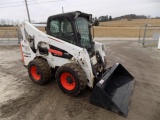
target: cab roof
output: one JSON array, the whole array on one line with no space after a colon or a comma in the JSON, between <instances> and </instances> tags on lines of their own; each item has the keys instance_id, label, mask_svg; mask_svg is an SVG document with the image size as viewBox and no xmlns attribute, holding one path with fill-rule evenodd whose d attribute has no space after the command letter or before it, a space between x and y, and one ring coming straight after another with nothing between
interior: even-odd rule
<instances>
[{"instance_id":1,"label":"cab roof","mask_svg":"<svg viewBox=\"0 0 160 120\"><path fill-rule=\"evenodd\" d=\"M48 20L49 21L52 19L60 18L65 17L73 19L79 16L79 17L83 17L87 18L88 21L90 21L92 17L92 14L82 13L84 12L79 11L76 11L72 12L65 13L54 15L49 17Z\"/></svg>"}]
</instances>

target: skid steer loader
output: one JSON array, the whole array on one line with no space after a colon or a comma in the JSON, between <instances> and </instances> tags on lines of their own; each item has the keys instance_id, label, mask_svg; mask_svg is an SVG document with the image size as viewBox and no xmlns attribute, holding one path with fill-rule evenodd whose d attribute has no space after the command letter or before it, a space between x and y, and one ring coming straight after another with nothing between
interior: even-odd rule
<instances>
[{"instance_id":1,"label":"skid steer loader","mask_svg":"<svg viewBox=\"0 0 160 120\"><path fill-rule=\"evenodd\" d=\"M50 78L51 74L54 74L57 81L58 86L63 92L72 96L76 96L86 88L87 84L93 91L90 98L90 102L93 104L117 113L123 116L127 116L131 99L132 93L134 89L134 83L133 77L122 65L118 63L109 68L106 67L107 63L105 57L105 45L101 43L92 40L91 32L90 30L91 26L90 24L92 20L92 15L78 11L51 16L47 19L46 34L40 31L27 21L22 22L20 26L23 38L21 42L21 48L24 65L28 70L28 73L32 81L36 83L41 85L47 82Z\"/></svg>"}]
</instances>

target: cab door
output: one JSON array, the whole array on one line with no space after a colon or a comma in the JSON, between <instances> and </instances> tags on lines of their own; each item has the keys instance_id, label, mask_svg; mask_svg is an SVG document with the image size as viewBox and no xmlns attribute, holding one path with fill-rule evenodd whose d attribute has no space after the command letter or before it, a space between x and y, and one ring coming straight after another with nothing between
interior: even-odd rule
<instances>
[{"instance_id":1,"label":"cab door","mask_svg":"<svg viewBox=\"0 0 160 120\"><path fill-rule=\"evenodd\" d=\"M47 25L49 25L48 30L49 28L48 33L48 34L52 36L60 39L75 45L77 45L76 37L75 33L76 34L74 29L72 21L68 18L66 17L62 17L64 18L58 18L50 20L49 24Z\"/></svg>"}]
</instances>

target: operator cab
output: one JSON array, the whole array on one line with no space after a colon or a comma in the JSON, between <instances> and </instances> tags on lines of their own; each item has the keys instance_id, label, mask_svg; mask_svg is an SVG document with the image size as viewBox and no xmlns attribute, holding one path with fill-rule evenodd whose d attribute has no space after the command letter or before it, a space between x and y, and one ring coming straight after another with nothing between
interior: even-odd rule
<instances>
[{"instance_id":1,"label":"operator cab","mask_svg":"<svg viewBox=\"0 0 160 120\"><path fill-rule=\"evenodd\" d=\"M87 52L91 52L93 48L92 42L92 38L90 30L90 24L92 19L92 15L90 14L83 13L79 11L75 11L77 12L72 12L68 13L60 14L52 16L49 17L47 23L47 28L46 30L47 34L65 41L80 47L85 48L89 51Z\"/></svg>"}]
</instances>

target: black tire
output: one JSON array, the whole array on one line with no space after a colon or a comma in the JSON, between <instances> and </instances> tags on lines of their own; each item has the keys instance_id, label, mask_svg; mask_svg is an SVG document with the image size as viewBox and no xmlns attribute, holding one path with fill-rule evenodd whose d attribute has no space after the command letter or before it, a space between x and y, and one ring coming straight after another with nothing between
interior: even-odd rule
<instances>
[{"instance_id":1,"label":"black tire","mask_svg":"<svg viewBox=\"0 0 160 120\"><path fill-rule=\"evenodd\" d=\"M59 88L65 93L66 93L72 96L76 96L84 90L88 82L87 79L85 72L83 70L78 64L74 63L68 63L66 64L65 64L58 69L56 73L56 77ZM71 87L66 87L68 84ZM65 81L65 82L67 85L65 85L63 81ZM66 78L65 76L66 74Z\"/></svg>"},{"instance_id":2,"label":"black tire","mask_svg":"<svg viewBox=\"0 0 160 120\"><path fill-rule=\"evenodd\" d=\"M28 68L28 73L31 79L34 83L42 85L48 82L50 78L51 74L51 69L47 62L48 61L43 60L45 59L39 58L37 58L35 59L29 63Z\"/></svg>"}]
</instances>

